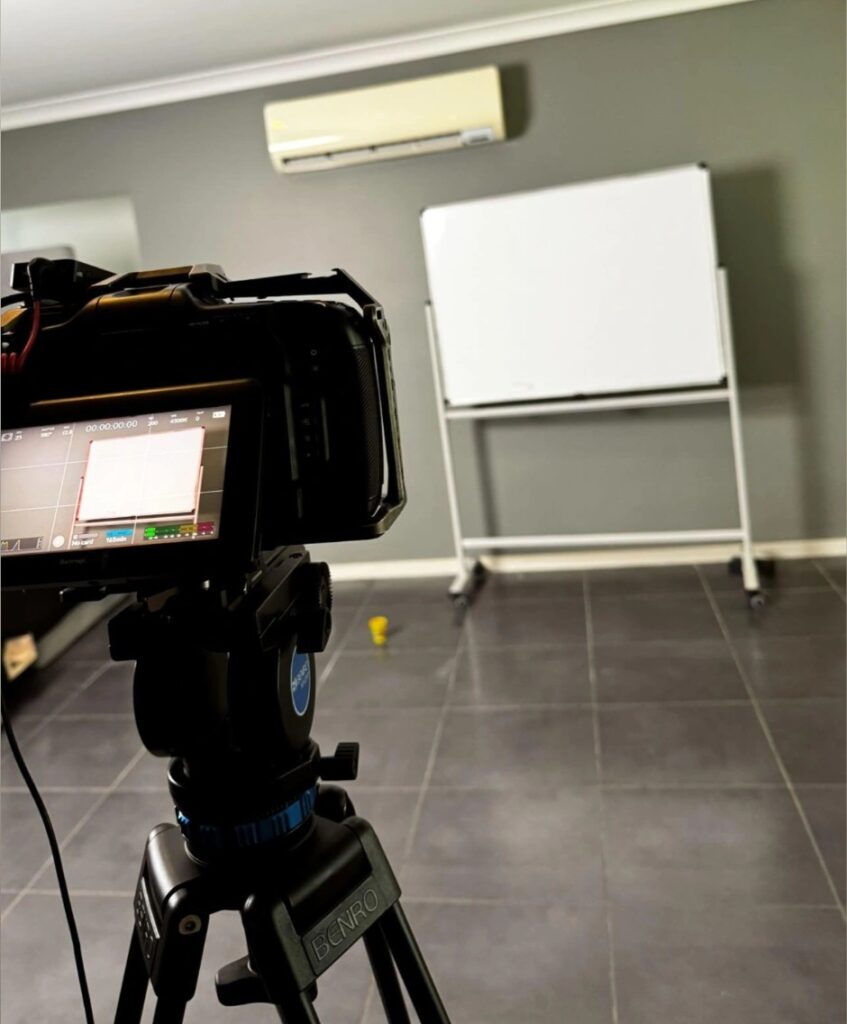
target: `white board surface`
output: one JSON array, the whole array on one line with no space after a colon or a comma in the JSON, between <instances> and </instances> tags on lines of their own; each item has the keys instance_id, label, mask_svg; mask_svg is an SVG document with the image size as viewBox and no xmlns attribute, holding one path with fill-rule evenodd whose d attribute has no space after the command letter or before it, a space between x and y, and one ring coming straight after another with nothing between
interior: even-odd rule
<instances>
[{"instance_id":1,"label":"white board surface","mask_svg":"<svg viewBox=\"0 0 847 1024\"><path fill-rule=\"evenodd\" d=\"M714 385L724 378L717 289L717 265L708 170L700 165L426 208L422 215L422 233L447 403L457 406Z\"/></svg>"},{"instance_id":2,"label":"white board surface","mask_svg":"<svg viewBox=\"0 0 847 1024\"><path fill-rule=\"evenodd\" d=\"M77 517L80 522L110 521L124 519L147 519L192 514L195 510L205 431L201 426L186 429L96 440L90 444Z\"/></svg>"}]
</instances>

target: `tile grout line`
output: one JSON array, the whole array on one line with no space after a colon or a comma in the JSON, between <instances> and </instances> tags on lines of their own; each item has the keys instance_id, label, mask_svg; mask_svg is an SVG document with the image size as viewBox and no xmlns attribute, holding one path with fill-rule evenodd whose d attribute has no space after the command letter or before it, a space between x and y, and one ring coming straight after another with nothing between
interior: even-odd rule
<instances>
[{"instance_id":1,"label":"tile grout line","mask_svg":"<svg viewBox=\"0 0 847 1024\"><path fill-rule=\"evenodd\" d=\"M366 603L366 599L373 586L372 580L365 589L361 599L356 607L352 620L341 636L336 649L318 675L316 690L316 696L323 687L335 666L344 648L345 644L356 626L358 626Z\"/></svg>"},{"instance_id":2,"label":"tile grout line","mask_svg":"<svg viewBox=\"0 0 847 1024\"><path fill-rule=\"evenodd\" d=\"M847 601L844 591L821 562L818 560L813 560L813 564L830 586L838 595L843 601Z\"/></svg>"},{"instance_id":3,"label":"tile grout line","mask_svg":"<svg viewBox=\"0 0 847 1024\"><path fill-rule=\"evenodd\" d=\"M146 752L142 745L125 766L115 777L110 785L98 798L59 844L59 850L63 853L69 844L80 832L109 797L115 792L122 782L140 761ZM36 884L41 877L53 864L52 856L47 858L9 905L0 914L0 922L6 919L13 909L32 889L36 888Z\"/></svg>"},{"instance_id":4,"label":"tile grout line","mask_svg":"<svg viewBox=\"0 0 847 1024\"><path fill-rule=\"evenodd\" d=\"M612 792L621 791L639 791L660 792L725 790L734 791L759 790L780 790L786 787L781 779L777 782L771 781L739 782L726 781L686 782L581 782L575 781L568 784L569 788L584 790L599 789ZM506 789L496 786L449 784L434 784L430 782L428 790L438 792L486 793L522 793L521 789ZM87 794L96 795L110 793L109 787L73 787L47 786L38 788L42 795L76 795ZM356 787L357 793L366 794L401 793L419 793L420 785L397 785L361 784ZM145 785L123 786L120 792L135 795L165 795L166 791L162 786ZM801 783L803 789L842 791L845 783L829 782ZM25 786L0 786L0 796L27 795L28 791Z\"/></svg>"},{"instance_id":5,"label":"tile grout line","mask_svg":"<svg viewBox=\"0 0 847 1024\"><path fill-rule=\"evenodd\" d=\"M57 704L53 710L39 719L37 724L29 731L20 737L21 742L27 743L40 734L50 723L58 718L69 705L92 686L108 668L115 664L109 660L107 660L92 670L79 687Z\"/></svg>"},{"instance_id":6,"label":"tile grout line","mask_svg":"<svg viewBox=\"0 0 847 1024\"><path fill-rule=\"evenodd\" d=\"M707 580L697 570L708 599L728 646L750 700L753 709L775 762L799 816L833 897L836 906L844 919L845 909L833 879L792 780L780 754L763 712L757 696L750 682L741 658L737 652L731 636Z\"/></svg>"},{"instance_id":7,"label":"tile grout line","mask_svg":"<svg viewBox=\"0 0 847 1024\"><path fill-rule=\"evenodd\" d=\"M614 937L614 928L609 897L606 857L606 844L605 801L602 785L603 779L602 753L597 689L596 663L594 653L594 637L590 585L587 573L583 571L582 577L587 657L590 693L595 764L598 786L600 809L600 853L603 901L605 909L605 919L609 956L608 974L611 1008L612 1024L618 1024L619 1018L616 972L616 963Z\"/></svg>"},{"instance_id":8,"label":"tile grout line","mask_svg":"<svg viewBox=\"0 0 847 1024\"><path fill-rule=\"evenodd\" d=\"M707 698L630 701L597 701L598 706L605 711L614 712L650 707L693 708L728 707L746 707L750 701L746 698ZM485 714L512 713L518 711L557 711L590 710L593 706L590 701L572 701L481 704L452 704L450 709L459 714ZM399 704L395 706L372 703L346 705L332 704L326 708L327 712L338 714L357 712L405 713L429 712L440 709L440 704ZM88 712L71 714L58 713L51 721L68 722L125 722L134 720L133 714L113 712ZM836 705L843 701L843 697L826 695L796 697L766 697L763 701L770 705L791 706L799 701ZM0 792L11 788L3 786ZM52 787L56 790L63 787Z\"/></svg>"},{"instance_id":9,"label":"tile grout line","mask_svg":"<svg viewBox=\"0 0 847 1024\"><path fill-rule=\"evenodd\" d=\"M495 906L534 906L545 907L554 904L570 907L602 907L608 904L603 901L554 900L540 897L529 898L523 897L487 898L481 897L441 896L414 896L404 897L404 903L414 905ZM755 903L744 904L745 908L756 911L769 910L824 911L838 915L838 909L830 903ZM69 895L74 899L105 898L126 900L136 894L131 890L69 889ZM56 897L60 894L58 888L39 888L30 889L28 895L39 897ZM703 904L696 901L683 906L695 910L702 909ZM0 889L0 893L7 895L16 895L16 890ZM737 908L740 904L727 898L725 905Z\"/></svg>"},{"instance_id":10,"label":"tile grout line","mask_svg":"<svg viewBox=\"0 0 847 1024\"><path fill-rule=\"evenodd\" d=\"M448 712L452 710L451 703L452 694L455 686L459 662L465 647L465 637L463 629L454 656L454 660L441 706L437 723L419 792L418 797L413 813L407 838L402 855L403 865L410 855L419 824L426 792L429 788Z\"/></svg>"}]
</instances>

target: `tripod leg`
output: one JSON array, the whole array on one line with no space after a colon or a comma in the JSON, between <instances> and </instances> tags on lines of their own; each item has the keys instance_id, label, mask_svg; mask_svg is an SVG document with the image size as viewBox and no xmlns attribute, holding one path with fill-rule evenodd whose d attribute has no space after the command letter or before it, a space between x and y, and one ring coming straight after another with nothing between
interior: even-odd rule
<instances>
[{"instance_id":1,"label":"tripod leg","mask_svg":"<svg viewBox=\"0 0 847 1024\"><path fill-rule=\"evenodd\" d=\"M114 1020L116 1024L140 1024L149 980L143 955L135 929L133 930Z\"/></svg>"},{"instance_id":2,"label":"tripod leg","mask_svg":"<svg viewBox=\"0 0 847 1024\"><path fill-rule=\"evenodd\" d=\"M182 1024L187 1004L183 1001L176 999L160 998L157 1003L152 1024Z\"/></svg>"},{"instance_id":3,"label":"tripod leg","mask_svg":"<svg viewBox=\"0 0 847 1024\"><path fill-rule=\"evenodd\" d=\"M389 948L379 922L365 932L363 939L386 1016L388 1024L411 1024L397 977Z\"/></svg>"},{"instance_id":4,"label":"tripod leg","mask_svg":"<svg viewBox=\"0 0 847 1024\"><path fill-rule=\"evenodd\" d=\"M383 933L419 1019L424 1024L450 1024L449 1018L400 904L396 902L383 916L380 921Z\"/></svg>"},{"instance_id":5,"label":"tripod leg","mask_svg":"<svg viewBox=\"0 0 847 1024\"><path fill-rule=\"evenodd\" d=\"M283 1004L277 1004L275 1008L283 1024L321 1024L310 997L307 993L301 992L294 996Z\"/></svg>"}]
</instances>

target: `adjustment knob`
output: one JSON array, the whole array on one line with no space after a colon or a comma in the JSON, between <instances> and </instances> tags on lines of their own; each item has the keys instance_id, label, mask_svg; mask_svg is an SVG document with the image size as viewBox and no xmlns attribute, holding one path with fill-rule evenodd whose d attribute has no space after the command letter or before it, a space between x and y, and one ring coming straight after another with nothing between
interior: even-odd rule
<instances>
[{"instance_id":1,"label":"adjustment knob","mask_svg":"<svg viewBox=\"0 0 847 1024\"><path fill-rule=\"evenodd\" d=\"M343 742L337 744L334 756L321 758L319 772L321 778L327 781L351 781L357 777L359 752L359 744L355 742Z\"/></svg>"},{"instance_id":2,"label":"adjustment knob","mask_svg":"<svg viewBox=\"0 0 847 1024\"><path fill-rule=\"evenodd\" d=\"M250 967L249 958L246 956L219 969L214 980L219 1002L225 1006L237 1006L258 1003L269 1002L267 992L260 978Z\"/></svg>"}]
</instances>

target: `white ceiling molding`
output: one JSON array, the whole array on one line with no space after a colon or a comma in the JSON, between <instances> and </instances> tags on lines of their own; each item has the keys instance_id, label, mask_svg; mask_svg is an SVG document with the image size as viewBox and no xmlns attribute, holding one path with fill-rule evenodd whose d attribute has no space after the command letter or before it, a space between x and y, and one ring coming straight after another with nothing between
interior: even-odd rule
<instances>
[{"instance_id":1,"label":"white ceiling molding","mask_svg":"<svg viewBox=\"0 0 847 1024\"><path fill-rule=\"evenodd\" d=\"M64 95L0 108L0 128L4 131L164 104L391 65L623 23L749 2L753 0L587 0L583 3L430 31L394 36L351 45L312 51L269 61L252 62L195 73Z\"/></svg>"}]
</instances>

